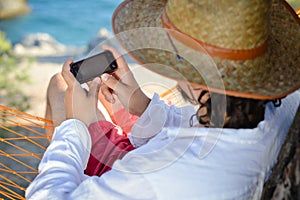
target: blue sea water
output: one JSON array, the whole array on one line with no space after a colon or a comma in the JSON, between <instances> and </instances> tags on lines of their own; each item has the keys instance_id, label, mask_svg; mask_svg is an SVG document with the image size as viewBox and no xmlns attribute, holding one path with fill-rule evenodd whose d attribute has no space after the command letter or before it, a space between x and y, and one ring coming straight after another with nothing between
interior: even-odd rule
<instances>
[{"instance_id":1,"label":"blue sea water","mask_svg":"<svg viewBox=\"0 0 300 200\"><path fill-rule=\"evenodd\" d=\"M86 45L91 38L95 37L101 28L107 28L111 33L111 20L113 12L121 2L123 0L28 0L28 3L32 11L28 14L14 19L0 21L0 29L6 33L6 36L13 44L20 41L26 34L39 32L43 33L47 33L54 37L59 42L66 45L71 45L80 47Z\"/></svg>"}]
</instances>

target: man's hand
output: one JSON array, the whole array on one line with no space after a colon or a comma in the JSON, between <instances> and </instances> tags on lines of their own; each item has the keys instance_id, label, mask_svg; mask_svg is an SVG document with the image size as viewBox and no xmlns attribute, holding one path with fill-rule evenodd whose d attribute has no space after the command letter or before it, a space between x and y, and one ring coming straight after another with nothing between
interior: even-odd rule
<instances>
[{"instance_id":1,"label":"man's hand","mask_svg":"<svg viewBox=\"0 0 300 200\"><path fill-rule=\"evenodd\" d=\"M89 86L89 91L84 90L79 83L71 73L70 70L70 65L74 60L70 59L64 63L62 71L62 75L66 82L68 87L66 93L65 98L66 118L69 119L74 118L82 121L88 126L93 122L97 121L97 107L99 87L101 81L99 77L95 78Z\"/></svg>"},{"instance_id":2,"label":"man's hand","mask_svg":"<svg viewBox=\"0 0 300 200\"><path fill-rule=\"evenodd\" d=\"M107 46L103 46L103 49L106 50L111 51L116 59L118 65L118 69L114 73L113 75L103 74L101 77L103 85L101 87L101 91L107 101L114 103L115 100L112 94L116 95L126 110L132 114L139 116L144 112L148 105L151 100L144 94L136 81L125 60L117 50L111 47Z\"/></svg>"}]
</instances>

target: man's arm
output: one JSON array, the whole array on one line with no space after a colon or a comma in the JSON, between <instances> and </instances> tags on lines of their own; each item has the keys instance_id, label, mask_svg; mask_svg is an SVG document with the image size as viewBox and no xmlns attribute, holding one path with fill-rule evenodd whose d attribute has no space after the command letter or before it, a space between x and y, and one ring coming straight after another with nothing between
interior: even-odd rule
<instances>
[{"instance_id":1,"label":"man's arm","mask_svg":"<svg viewBox=\"0 0 300 200\"><path fill-rule=\"evenodd\" d=\"M192 106L187 106L179 108L174 106L167 105L164 101L160 100L159 95L155 94L152 99L148 106L142 115L132 128L132 132L129 136L131 142L136 148L145 144L158 133L164 128L169 127L177 127L186 128L190 127L190 120L192 115L196 112ZM194 124L198 123L196 118L192 118Z\"/></svg>"},{"instance_id":2,"label":"man's arm","mask_svg":"<svg viewBox=\"0 0 300 200\"><path fill-rule=\"evenodd\" d=\"M82 181L86 179L83 171L87 164L91 148L91 140L87 128L81 121L72 119L64 122L55 130L51 143L47 149L39 166L39 173L38 175L26 190L26 199L64 199L65 195L75 190Z\"/></svg>"}]
</instances>

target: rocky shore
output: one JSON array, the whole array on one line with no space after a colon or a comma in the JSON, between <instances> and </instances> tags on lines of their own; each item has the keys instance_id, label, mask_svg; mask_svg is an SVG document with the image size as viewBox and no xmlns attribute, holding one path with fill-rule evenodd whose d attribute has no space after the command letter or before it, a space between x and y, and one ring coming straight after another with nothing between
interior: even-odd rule
<instances>
[{"instance_id":1,"label":"rocky shore","mask_svg":"<svg viewBox=\"0 0 300 200\"><path fill-rule=\"evenodd\" d=\"M26 14L31 11L30 10L29 6L27 4L27 0L0 0L0 20L3 19L7 19L16 17L22 15Z\"/></svg>"}]
</instances>

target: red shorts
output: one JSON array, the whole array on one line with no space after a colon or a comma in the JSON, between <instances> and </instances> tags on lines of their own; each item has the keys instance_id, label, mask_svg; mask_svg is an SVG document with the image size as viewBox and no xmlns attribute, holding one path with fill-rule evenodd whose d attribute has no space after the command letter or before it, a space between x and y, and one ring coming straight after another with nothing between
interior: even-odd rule
<instances>
[{"instance_id":1,"label":"red shorts","mask_svg":"<svg viewBox=\"0 0 300 200\"><path fill-rule=\"evenodd\" d=\"M107 171L110 170L113 164L117 159L121 159L126 153L134 149L133 145L130 142L127 136L127 133L123 131L124 130L130 130L132 126L137 119L136 117L125 117L127 111L121 110L114 115L122 118L127 120L123 124L122 130L119 128L107 121L101 120L103 121L98 121L94 123L89 126L89 131L91 136L92 142L92 148L90 156L85 173L90 176L97 175L95 176L100 176Z\"/></svg>"}]
</instances>

